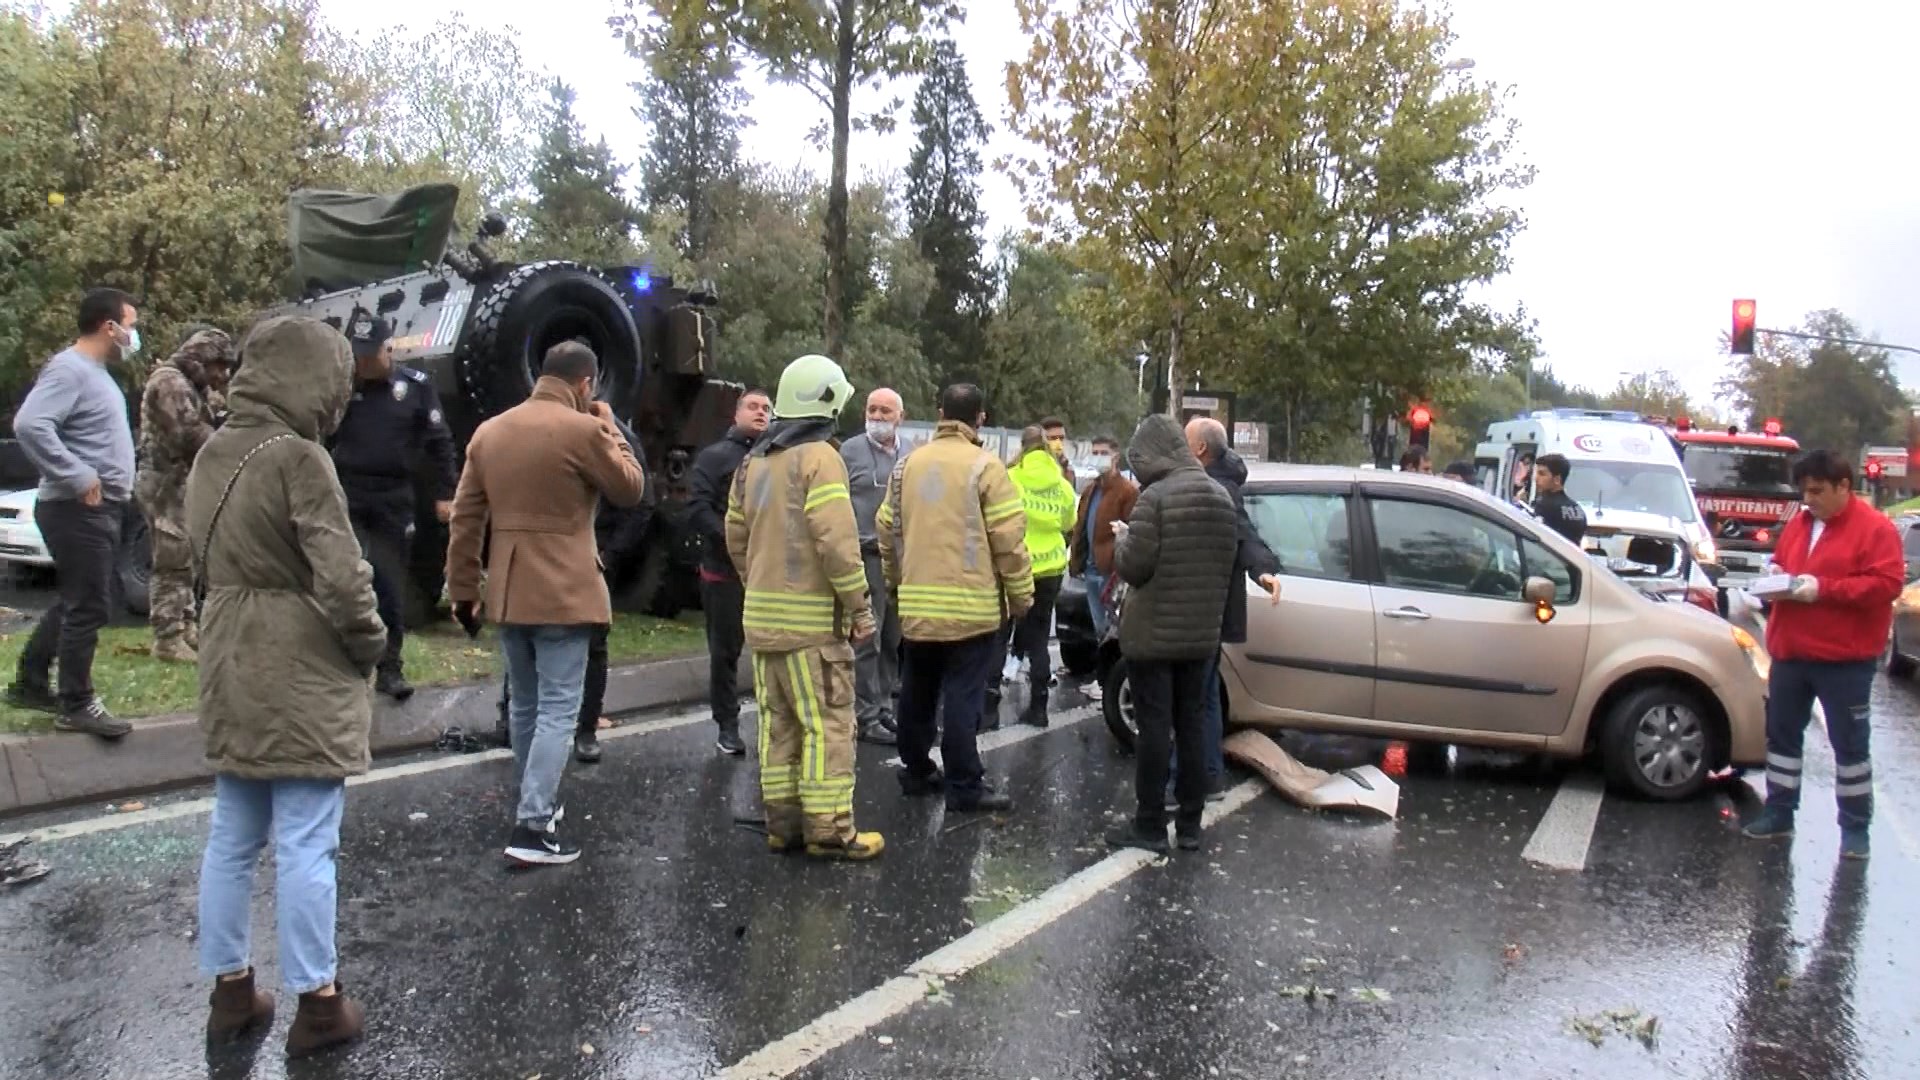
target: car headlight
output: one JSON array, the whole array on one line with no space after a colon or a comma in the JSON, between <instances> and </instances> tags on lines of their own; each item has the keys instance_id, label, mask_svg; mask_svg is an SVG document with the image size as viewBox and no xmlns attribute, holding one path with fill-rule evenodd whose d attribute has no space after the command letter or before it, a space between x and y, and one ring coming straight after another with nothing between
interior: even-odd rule
<instances>
[{"instance_id":1,"label":"car headlight","mask_svg":"<svg viewBox=\"0 0 1920 1080\"><path fill-rule=\"evenodd\" d=\"M1697 560L1706 563L1716 563L1718 558L1717 549L1710 537L1696 542L1693 549Z\"/></svg>"},{"instance_id":2,"label":"car headlight","mask_svg":"<svg viewBox=\"0 0 1920 1080\"><path fill-rule=\"evenodd\" d=\"M1731 632L1734 643L1745 653L1755 672L1763 682L1768 681L1770 674L1770 657L1760 642L1748 631L1739 627L1732 627Z\"/></svg>"}]
</instances>

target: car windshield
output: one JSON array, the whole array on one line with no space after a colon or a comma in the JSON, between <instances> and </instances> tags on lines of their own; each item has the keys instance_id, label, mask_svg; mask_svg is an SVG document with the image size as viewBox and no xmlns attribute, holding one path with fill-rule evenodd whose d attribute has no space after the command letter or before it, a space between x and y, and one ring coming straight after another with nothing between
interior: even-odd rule
<instances>
[{"instance_id":1,"label":"car windshield","mask_svg":"<svg viewBox=\"0 0 1920 1080\"><path fill-rule=\"evenodd\" d=\"M1644 464L1634 462L1581 460L1574 463L1565 484L1565 494L1586 507L1652 513L1690 523L1698 520L1694 497L1683 473L1670 465Z\"/></svg>"},{"instance_id":2,"label":"car windshield","mask_svg":"<svg viewBox=\"0 0 1920 1080\"><path fill-rule=\"evenodd\" d=\"M1686 444L1683 457L1685 469L1697 488L1703 491L1728 492L1775 496L1792 496L1796 494L1790 478L1791 456L1786 450L1774 448L1703 444Z\"/></svg>"}]
</instances>

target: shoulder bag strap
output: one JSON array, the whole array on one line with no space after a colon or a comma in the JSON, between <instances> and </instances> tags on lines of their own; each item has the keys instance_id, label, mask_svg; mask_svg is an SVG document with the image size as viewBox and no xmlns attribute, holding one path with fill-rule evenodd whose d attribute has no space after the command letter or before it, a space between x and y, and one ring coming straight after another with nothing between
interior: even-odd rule
<instances>
[{"instance_id":1,"label":"shoulder bag strap","mask_svg":"<svg viewBox=\"0 0 1920 1080\"><path fill-rule=\"evenodd\" d=\"M282 432L262 440L243 455L225 485L210 518L205 542L196 554L194 580L195 617L197 622L203 610L207 591L207 566L214 530L241 473L249 462L266 447L294 437L291 433Z\"/></svg>"}]
</instances>

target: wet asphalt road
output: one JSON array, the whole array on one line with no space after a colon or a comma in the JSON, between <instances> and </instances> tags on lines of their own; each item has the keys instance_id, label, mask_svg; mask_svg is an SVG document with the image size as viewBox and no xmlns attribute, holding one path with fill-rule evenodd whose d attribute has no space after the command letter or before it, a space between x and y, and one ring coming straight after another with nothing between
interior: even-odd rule
<instances>
[{"instance_id":1,"label":"wet asphalt road","mask_svg":"<svg viewBox=\"0 0 1920 1080\"><path fill-rule=\"evenodd\" d=\"M1313 816L1262 793L1208 830L1208 851L1132 871L1099 843L1110 811L1127 808L1132 774L1092 710L1063 693L1055 729L987 752L988 766L1022 805L1005 821L947 817L936 801L902 801L879 747L860 750L860 827L884 831L889 851L875 865L823 865L765 854L760 837L733 819L757 815L752 765L714 754L705 717L689 712L628 722L598 767L570 766L565 801L585 857L571 868L510 872L500 858L511 806L508 763L483 757L429 756L351 790L341 858L341 978L368 1007L370 1036L355 1049L289 1066L279 1053L292 1002L257 1051L207 1055L200 1038L207 989L194 970L195 874L206 821L193 791L149 802L181 816L34 844L55 874L0 896L0 1076L43 1078L631 1078L712 1076L750 1056L807 1078L1466 1077L1920 1077L1920 689L1882 683L1875 720L1881 807L1871 864L1839 866L1825 743L1812 737L1806 811L1795 843L1761 845L1736 836L1722 810L1754 802L1740 791L1671 808L1606 798L1580 871L1547 871L1521 855L1568 770L1489 766L1465 755L1448 774L1409 777L1395 824ZM956 979L908 972L955 940L987 946ZM256 963L275 982L270 872L261 873L255 932ZM98 809L5 824L7 832L98 815ZM795 1032L821 1053L766 1048Z\"/></svg>"}]
</instances>

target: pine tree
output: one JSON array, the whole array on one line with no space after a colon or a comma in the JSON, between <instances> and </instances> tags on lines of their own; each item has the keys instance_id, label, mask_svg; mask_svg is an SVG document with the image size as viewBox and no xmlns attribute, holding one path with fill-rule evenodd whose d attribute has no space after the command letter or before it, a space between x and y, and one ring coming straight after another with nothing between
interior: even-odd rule
<instances>
[{"instance_id":1,"label":"pine tree","mask_svg":"<svg viewBox=\"0 0 1920 1080\"><path fill-rule=\"evenodd\" d=\"M921 319L922 351L935 378L943 385L961 373L979 370L992 289L982 255L984 217L980 209L981 148L989 131L972 94L964 63L949 40L937 42L930 65L914 97L912 119L919 137L907 167L906 208L910 232L923 258L934 268L934 282Z\"/></svg>"},{"instance_id":2,"label":"pine tree","mask_svg":"<svg viewBox=\"0 0 1920 1080\"><path fill-rule=\"evenodd\" d=\"M688 259L700 262L709 248L725 193L740 180L740 135L748 95L738 84L738 63L726 41L707 26L661 24L636 38L634 50L649 63L649 78L631 85L641 99L634 113L652 127L652 136L641 162L641 188L647 209L657 220L668 214L675 216L678 247Z\"/></svg>"},{"instance_id":3,"label":"pine tree","mask_svg":"<svg viewBox=\"0 0 1920 1080\"><path fill-rule=\"evenodd\" d=\"M535 255L572 259L597 265L616 265L633 261L637 253L633 235L640 223L638 212L621 192L626 168L616 162L604 138L590 145L573 110L575 92L558 78L550 85L551 111L536 159L527 243Z\"/></svg>"}]
</instances>

